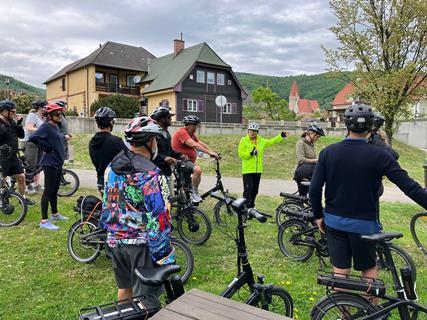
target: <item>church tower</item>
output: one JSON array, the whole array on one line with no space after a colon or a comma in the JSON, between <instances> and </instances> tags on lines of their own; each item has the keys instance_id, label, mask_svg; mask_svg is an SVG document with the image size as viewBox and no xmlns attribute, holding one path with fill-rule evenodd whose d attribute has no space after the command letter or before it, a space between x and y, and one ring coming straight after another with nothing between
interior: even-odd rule
<instances>
[{"instance_id":1,"label":"church tower","mask_svg":"<svg viewBox=\"0 0 427 320\"><path fill-rule=\"evenodd\" d=\"M297 85L295 80L293 80L289 96L289 107L290 111L292 111L296 113L298 113L298 107L299 93L299 89Z\"/></svg>"}]
</instances>

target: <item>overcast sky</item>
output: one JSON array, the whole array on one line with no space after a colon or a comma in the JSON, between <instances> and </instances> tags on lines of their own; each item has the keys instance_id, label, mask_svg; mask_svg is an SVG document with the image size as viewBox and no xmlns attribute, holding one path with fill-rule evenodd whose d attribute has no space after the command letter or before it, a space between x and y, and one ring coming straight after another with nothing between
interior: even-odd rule
<instances>
[{"instance_id":1,"label":"overcast sky","mask_svg":"<svg viewBox=\"0 0 427 320\"><path fill-rule=\"evenodd\" d=\"M205 0L76 0L56 1L34 0L0 0L0 74L5 74L39 87L44 87L43 82L64 66L93 52L100 44L110 40L136 46L142 46L156 56L161 56L172 52L174 39L182 32L186 47L206 41L235 71L280 76L320 73L325 71L324 54L320 47L322 44L328 47L335 46L334 36L328 29L335 21L328 4L328 0L280 0L276 1L228 0L209 1Z\"/></svg>"}]
</instances>

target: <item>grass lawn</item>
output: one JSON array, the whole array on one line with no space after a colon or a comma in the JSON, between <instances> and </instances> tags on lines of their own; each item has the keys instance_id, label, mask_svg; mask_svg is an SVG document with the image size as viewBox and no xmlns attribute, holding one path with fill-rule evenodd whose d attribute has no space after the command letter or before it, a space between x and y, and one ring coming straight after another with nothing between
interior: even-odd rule
<instances>
[{"instance_id":1,"label":"grass lawn","mask_svg":"<svg viewBox=\"0 0 427 320\"><path fill-rule=\"evenodd\" d=\"M51 232L37 228L40 215L38 206L32 207L23 223L17 227L0 229L0 281L0 319L76 319L79 309L86 306L108 302L115 299L116 290L110 263L102 254L94 263L86 265L75 262L68 254L66 247L66 239L69 228L74 221L73 205L77 195L71 199L60 198L59 211L73 219L58 224L61 228L59 232ZM277 228L272 218L265 225L251 220L246 230L249 258L255 272L266 274L266 283L273 283L286 287L294 299L296 319L309 319L311 309L324 293L324 288L316 284L316 272L318 263L315 257L305 263L291 262L282 255L277 244ZM186 289L198 288L218 295L234 277L236 270L235 243L220 232L220 228L214 225L212 237L203 247L193 247L196 263L192 279L186 284ZM386 230L403 232L405 236L396 242L410 253L416 261L418 269L417 285L420 302L427 305L427 273L426 260L415 246L409 232L409 223L411 216L422 209L413 205L387 203L382 205L382 220ZM277 197L259 197L257 202L259 209L272 213L281 200ZM213 201L208 201L201 206L212 218ZM86 190L79 190L79 194L95 192Z\"/></svg>"},{"instance_id":2,"label":"grass lawn","mask_svg":"<svg viewBox=\"0 0 427 320\"><path fill-rule=\"evenodd\" d=\"M264 161L264 171L263 178L280 179L292 180L294 171L296 164L295 149L295 145L299 137L294 136L290 136L280 143L273 146L265 152ZM236 136L213 136L201 137L202 140L206 142L215 150L219 152L223 155L222 167L221 168L224 176L232 176L237 177L241 176L241 161L237 155L237 149L241 136ZM393 141L393 147L399 152L400 156L399 162L404 169L408 171L410 175L419 182L423 183L424 179L423 166L427 154L421 150L404 144L397 141ZM92 136L88 134L77 135L71 140L74 147L74 167L85 169L93 169L88 152L88 142ZM331 137L327 136L320 139L316 144L316 149L318 153L327 145L340 141L342 137ZM206 174L214 175L213 164L209 158L204 158L198 160ZM281 170L274 170L279 167Z\"/></svg>"}]
</instances>

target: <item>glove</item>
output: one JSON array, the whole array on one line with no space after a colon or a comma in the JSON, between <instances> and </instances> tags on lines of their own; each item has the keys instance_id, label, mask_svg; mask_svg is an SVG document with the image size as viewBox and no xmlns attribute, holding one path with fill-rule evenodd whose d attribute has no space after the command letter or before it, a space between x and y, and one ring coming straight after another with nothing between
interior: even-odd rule
<instances>
[{"instance_id":1,"label":"glove","mask_svg":"<svg viewBox=\"0 0 427 320\"><path fill-rule=\"evenodd\" d=\"M287 132L283 131L281 133L281 137L283 138L287 137Z\"/></svg>"},{"instance_id":2,"label":"glove","mask_svg":"<svg viewBox=\"0 0 427 320\"><path fill-rule=\"evenodd\" d=\"M253 149L250 153L251 156L253 156L257 155L257 152L256 147L253 147Z\"/></svg>"}]
</instances>

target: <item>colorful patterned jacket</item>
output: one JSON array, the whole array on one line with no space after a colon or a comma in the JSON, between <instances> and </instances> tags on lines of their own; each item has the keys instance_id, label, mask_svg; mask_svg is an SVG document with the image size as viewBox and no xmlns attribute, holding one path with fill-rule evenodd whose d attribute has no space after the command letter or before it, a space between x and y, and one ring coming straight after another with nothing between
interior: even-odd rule
<instances>
[{"instance_id":1,"label":"colorful patterned jacket","mask_svg":"<svg viewBox=\"0 0 427 320\"><path fill-rule=\"evenodd\" d=\"M103 209L101 219L101 226L108 231L107 243L111 247L126 245L136 245L147 244L153 259L157 264L161 265L173 263L175 259L174 249L171 245L171 233L172 229L170 212L169 191L166 179L152 162L142 156L125 149L116 156L108 166L105 172L105 186L103 200Z\"/></svg>"}]
</instances>

